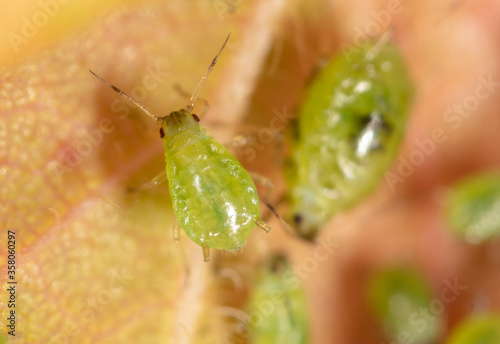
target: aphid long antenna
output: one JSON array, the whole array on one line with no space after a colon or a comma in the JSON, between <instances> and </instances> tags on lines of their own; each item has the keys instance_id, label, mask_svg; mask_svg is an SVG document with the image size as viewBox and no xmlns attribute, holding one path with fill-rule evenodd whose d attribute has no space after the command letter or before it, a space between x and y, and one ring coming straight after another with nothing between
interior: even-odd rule
<instances>
[{"instance_id":1,"label":"aphid long antenna","mask_svg":"<svg viewBox=\"0 0 500 344\"><path fill-rule=\"evenodd\" d=\"M189 103L185 108L185 110L189 113L193 110L194 104L195 101L202 86L204 82L207 78L210 72L211 72L217 61L217 59L223 50L227 43L230 36L230 32L226 39L221 48L213 60L204 76L201 79L197 87L194 92L189 101Z\"/></svg>"},{"instance_id":2,"label":"aphid long antenna","mask_svg":"<svg viewBox=\"0 0 500 344\"><path fill-rule=\"evenodd\" d=\"M366 60L370 61L374 59L385 45L388 43L394 34L394 30L395 31L393 27L391 27L384 33L374 45L367 53L366 56Z\"/></svg>"},{"instance_id":3,"label":"aphid long antenna","mask_svg":"<svg viewBox=\"0 0 500 344\"><path fill-rule=\"evenodd\" d=\"M296 231L279 215L275 209L268 201L264 200L263 201L263 202L278 220L283 227L291 234L295 236L297 235Z\"/></svg>"},{"instance_id":4,"label":"aphid long antenna","mask_svg":"<svg viewBox=\"0 0 500 344\"><path fill-rule=\"evenodd\" d=\"M89 69L90 72L97 78L105 84L110 87L115 91L138 107L146 114L152 118L159 124L161 124L163 120L163 118L155 115L150 110L133 98L129 96L121 90L115 86L109 83L102 78L91 70Z\"/></svg>"}]
</instances>

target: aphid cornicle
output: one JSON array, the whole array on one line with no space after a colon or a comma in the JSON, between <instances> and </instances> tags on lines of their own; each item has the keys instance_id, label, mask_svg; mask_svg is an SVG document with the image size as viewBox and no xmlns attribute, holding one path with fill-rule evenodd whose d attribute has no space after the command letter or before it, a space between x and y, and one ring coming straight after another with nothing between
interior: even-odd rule
<instances>
[{"instance_id":1,"label":"aphid cornicle","mask_svg":"<svg viewBox=\"0 0 500 344\"><path fill-rule=\"evenodd\" d=\"M229 35L203 77L186 107L162 117L155 115L141 104L91 71L99 79L142 109L161 126L160 135L164 142L166 165L166 173L174 212L181 227L192 240L202 247L205 261L209 261L209 248L238 251L244 244L251 231L256 225L268 231L271 229L259 218L259 200L255 185L247 171L240 164L235 157L230 154L224 146L211 137L199 123L199 118L191 112L199 90L212 69L229 38Z\"/></svg>"},{"instance_id":2,"label":"aphid cornicle","mask_svg":"<svg viewBox=\"0 0 500 344\"><path fill-rule=\"evenodd\" d=\"M368 44L360 48L356 47L336 57L316 76L307 92L298 116L297 137L293 147L292 166L289 174L290 192L294 221L299 235L312 240L320 228L332 215L353 205L363 196L372 191L391 162L400 143L405 125L409 101L411 96L411 87L401 55L395 47L380 40L376 45Z\"/></svg>"}]
</instances>

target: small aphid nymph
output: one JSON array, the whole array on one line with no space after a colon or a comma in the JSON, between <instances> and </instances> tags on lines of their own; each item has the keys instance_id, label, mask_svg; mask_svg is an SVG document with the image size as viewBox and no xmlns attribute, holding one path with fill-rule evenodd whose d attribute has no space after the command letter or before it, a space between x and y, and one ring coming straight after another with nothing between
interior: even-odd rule
<instances>
[{"instance_id":1,"label":"small aphid nymph","mask_svg":"<svg viewBox=\"0 0 500 344\"><path fill-rule=\"evenodd\" d=\"M144 106L91 71L96 77L136 105L161 126L160 136L164 141L166 164L166 175L169 185L169 190L175 215L181 227L193 241L202 247L205 261L209 261L209 248L232 251L239 250L244 244L251 231L256 225L268 231L271 229L259 218L259 200L255 185L248 173L223 145L213 139L199 123L200 119L195 114L191 114L199 90L217 61L229 38L229 35L192 95L186 107L162 117L154 114Z\"/></svg>"}]
</instances>

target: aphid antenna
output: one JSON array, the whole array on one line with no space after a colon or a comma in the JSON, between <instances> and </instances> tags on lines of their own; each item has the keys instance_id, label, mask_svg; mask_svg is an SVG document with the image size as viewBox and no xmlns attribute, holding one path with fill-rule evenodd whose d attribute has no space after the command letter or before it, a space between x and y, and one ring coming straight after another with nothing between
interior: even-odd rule
<instances>
[{"instance_id":1,"label":"aphid antenna","mask_svg":"<svg viewBox=\"0 0 500 344\"><path fill-rule=\"evenodd\" d=\"M189 113L193 110L194 104L194 103L203 84L212 70L216 63L219 56L225 47L228 41L231 34L230 32L227 37L222 46L210 65L208 69L198 84L198 85L194 92L189 101L189 103L185 108L185 110Z\"/></svg>"},{"instance_id":2,"label":"aphid antenna","mask_svg":"<svg viewBox=\"0 0 500 344\"><path fill-rule=\"evenodd\" d=\"M390 27L379 39L374 45L366 54L366 60L370 61L374 59L385 45L388 43L394 34L395 30L394 27Z\"/></svg>"},{"instance_id":3,"label":"aphid antenna","mask_svg":"<svg viewBox=\"0 0 500 344\"><path fill-rule=\"evenodd\" d=\"M141 103L130 96L117 87L109 83L102 78L91 70L89 69L90 72L97 78L105 84L110 87L116 92L120 94L123 97L131 102L139 108L147 115L155 120L157 124L161 125L163 121L163 117L160 117L156 115Z\"/></svg>"},{"instance_id":4,"label":"aphid antenna","mask_svg":"<svg viewBox=\"0 0 500 344\"><path fill-rule=\"evenodd\" d=\"M296 232L277 212L273 205L270 204L267 200L263 200L263 202L278 220L283 227L291 234L295 236L296 236Z\"/></svg>"}]
</instances>

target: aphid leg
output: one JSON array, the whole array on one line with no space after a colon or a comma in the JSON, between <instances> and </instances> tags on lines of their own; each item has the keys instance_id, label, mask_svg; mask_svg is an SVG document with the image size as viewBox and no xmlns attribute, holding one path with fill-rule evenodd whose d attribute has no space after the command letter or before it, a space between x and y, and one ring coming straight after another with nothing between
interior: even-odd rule
<instances>
[{"instance_id":1,"label":"aphid leg","mask_svg":"<svg viewBox=\"0 0 500 344\"><path fill-rule=\"evenodd\" d=\"M267 232L269 232L271 229L268 225L259 218L254 218L256 225L263 229Z\"/></svg>"},{"instance_id":2,"label":"aphid leg","mask_svg":"<svg viewBox=\"0 0 500 344\"><path fill-rule=\"evenodd\" d=\"M294 235L296 235L296 231L279 215L275 209L271 204L264 200L263 202L274 215L278 220L283 227L290 233Z\"/></svg>"},{"instance_id":3,"label":"aphid leg","mask_svg":"<svg viewBox=\"0 0 500 344\"><path fill-rule=\"evenodd\" d=\"M233 128L241 125L242 130L246 131L246 133L233 137L230 141L223 144L226 146L231 146L237 148L252 145L259 142L259 136L258 136L262 129L261 126L254 125L246 123L240 124L232 123L229 125ZM277 147L281 147L283 139L283 134L280 132L273 133L274 139L278 144ZM220 125L228 125L227 123L213 122L208 123L215 126Z\"/></svg>"},{"instance_id":4,"label":"aphid leg","mask_svg":"<svg viewBox=\"0 0 500 344\"><path fill-rule=\"evenodd\" d=\"M218 271L218 275L224 278L231 280L235 290L243 290L244 288L244 283L243 279L236 269L225 267L227 268L223 268Z\"/></svg>"},{"instance_id":5,"label":"aphid leg","mask_svg":"<svg viewBox=\"0 0 500 344\"><path fill-rule=\"evenodd\" d=\"M208 102L205 98L198 97L199 100L203 102L203 105L201 109L197 114L200 119L203 118L210 107L209 103ZM190 96L178 83L174 84L174 88L180 95L189 99L191 97Z\"/></svg>"},{"instance_id":6,"label":"aphid leg","mask_svg":"<svg viewBox=\"0 0 500 344\"><path fill-rule=\"evenodd\" d=\"M269 200L271 195L274 188L274 185L269 178L263 176L249 171L249 173L252 179L256 182L266 187L267 187L268 191L267 196L263 198L263 202L278 220L283 227L288 231L292 233L295 233L291 226L279 215L275 209L271 204Z\"/></svg>"},{"instance_id":7,"label":"aphid leg","mask_svg":"<svg viewBox=\"0 0 500 344\"><path fill-rule=\"evenodd\" d=\"M160 173L153 178L149 183L146 184L151 185L151 187L160 185L161 184L166 181L167 181L166 171L163 169Z\"/></svg>"},{"instance_id":8,"label":"aphid leg","mask_svg":"<svg viewBox=\"0 0 500 344\"><path fill-rule=\"evenodd\" d=\"M395 28L391 27L383 34L375 44L366 54L366 60L369 61L373 60L378 54L384 46L388 44L390 40L394 33L394 29Z\"/></svg>"},{"instance_id":9,"label":"aphid leg","mask_svg":"<svg viewBox=\"0 0 500 344\"><path fill-rule=\"evenodd\" d=\"M233 307L225 306L216 306L214 310L218 314L223 316L230 317L236 320L242 325L247 325L250 319L250 317L243 311L239 309Z\"/></svg>"},{"instance_id":10,"label":"aphid leg","mask_svg":"<svg viewBox=\"0 0 500 344\"><path fill-rule=\"evenodd\" d=\"M161 172L148 182L141 185L135 188L131 188L128 190L134 191L138 191L147 190L152 188L158 186L166 181L167 181L166 171L164 170Z\"/></svg>"},{"instance_id":11,"label":"aphid leg","mask_svg":"<svg viewBox=\"0 0 500 344\"><path fill-rule=\"evenodd\" d=\"M259 174L253 172L249 172L250 177L256 182L267 188L267 193L265 197L264 198L267 202L272 194L274 189L274 185L270 179L266 177Z\"/></svg>"},{"instance_id":12,"label":"aphid leg","mask_svg":"<svg viewBox=\"0 0 500 344\"><path fill-rule=\"evenodd\" d=\"M210 260L210 248L207 246L202 246L202 250L204 259L205 262L209 262Z\"/></svg>"},{"instance_id":13,"label":"aphid leg","mask_svg":"<svg viewBox=\"0 0 500 344\"><path fill-rule=\"evenodd\" d=\"M174 217L173 228L174 239L182 261L182 265L184 266L186 276L189 276L189 266L188 266L184 250L182 246L182 244L180 240L180 236L181 228L179 223L177 219Z\"/></svg>"},{"instance_id":14,"label":"aphid leg","mask_svg":"<svg viewBox=\"0 0 500 344\"><path fill-rule=\"evenodd\" d=\"M90 72L97 78L105 84L110 87L116 92L120 94L123 97L131 102L138 107L147 115L154 119L158 124L162 124L162 117L157 116L151 111L138 101L128 95L121 90L117 87L109 83L102 78L91 70L89 69Z\"/></svg>"},{"instance_id":15,"label":"aphid leg","mask_svg":"<svg viewBox=\"0 0 500 344\"><path fill-rule=\"evenodd\" d=\"M259 174L252 172L248 172L253 181L260 184L267 188L267 194L263 198L266 205L266 207L269 202L269 200L272 194L274 189L274 185L270 179ZM263 217L261 220L266 221L270 218L269 217L267 212Z\"/></svg>"},{"instance_id":16,"label":"aphid leg","mask_svg":"<svg viewBox=\"0 0 500 344\"><path fill-rule=\"evenodd\" d=\"M234 137L228 142L224 143L225 147L232 148L241 153L245 153L242 147L248 147L257 146L255 147L261 146L259 134L261 133L262 127L245 123L240 125L246 133ZM273 132L273 147L275 154L274 160L277 165L282 163L283 159L283 155L282 150L283 145L284 137L282 132ZM239 124L231 124L232 129Z\"/></svg>"}]
</instances>

